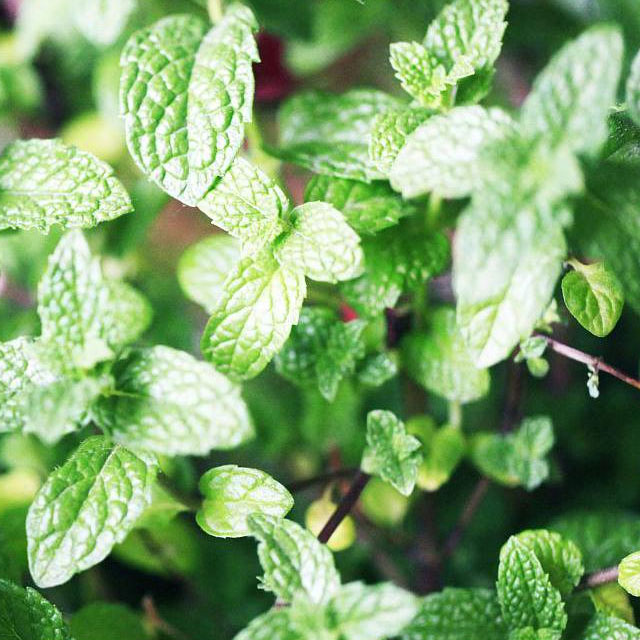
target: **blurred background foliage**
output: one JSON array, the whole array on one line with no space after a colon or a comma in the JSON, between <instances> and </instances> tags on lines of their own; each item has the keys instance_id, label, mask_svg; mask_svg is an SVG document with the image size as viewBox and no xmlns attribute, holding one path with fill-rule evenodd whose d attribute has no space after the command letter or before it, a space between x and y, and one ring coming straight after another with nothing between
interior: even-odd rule
<instances>
[{"instance_id":1,"label":"blurred background foliage","mask_svg":"<svg viewBox=\"0 0 640 640\"><path fill-rule=\"evenodd\" d=\"M345 582L354 578L375 581L390 578L421 591L448 585L490 585L494 582L499 548L511 532L549 524L555 517L583 508L640 511L640 482L637 478L640 425L637 392L613 379L602 379L600 399L587 396L585 368L551 355L551 372L543 381L530 377L523 365L502 365L494 371L490 395L464 409L464 430L470 433L499 426L511 384L521 384L519 414L548 414L553 418L556 434L551 481L531 493L492 486L454 556L441 562L433 557L434 544L450 531L479 476L466 462L437 493L416 492L409 501L379 482L370 483L356 517L358 542L336 555ZM125 148L122 122L118 116L119 51L132 31L171 12L206 12L203 3L187 0L117 0L120 26L93 34L77 8L89 0L3 0L0 42L0 145L16 138L59 136L112 164L134 198L135 212L88 234L93 247L104 255L107 272L127 277L149 297L154 309L154 322L146 336L149 344L164 344L196 353L207 315L183 296L176 277L176 262L187 247L215 230L201 214L169 199L139 174ZM190 516L186 515L133 532L108 560L44 595L67 611L75 611L95 600L119 600L144 615L147 630L173 638L226 638L267 607L271 598L255 588L259 570L253 540L214 540L199 530ZM422 38L428 24L445 2L439 0L251 0L262 28L259 39L262 62L256 66L255 125L248 131L251 146L274 139L276 109L282 100L297 90L311 87L339 91L355 86L376 86L391 92L401 91L388 63L389 42ZM371 392L343 381L334 404L328 404L317 391L301 391L275 374L273 367L244 387L257 427L257 439L238 450L201 459L165 460L164 470L185 495L195 495L198 476L211 466L229 462L264 469L288 485L334 468L357 464L364 442L364 415L372 408L387 408L404 417L425 412L443 423L448 408L442 400L424 394L402 376ZM530 81L559 46L594 21L613 20L624 28L629 59L640 47L640 2L636 0L512 0L505 44L490 102L508 107L517 106L528 92ZM10 571L26 576L24 517L29 501L47 472L62 462L75 444L73 435L50 449L32 438L9 434L0 438L0 537L10 548ZM38 332L34 289L58 235L19 232L0 234L0 340ZM637 319L628 306L612 336L603 342L567 322L562 340L637 374L640 343ZM327 488L320 484L295 494L294 519L303 523L307 506ZM291 196L299 203L308 176L286 165L282 170ZM400 313L387 318L394 334L402 333L410 321ZM382 317L375 330L383 337L387 327Z\"/></svg>"}]
</instances>

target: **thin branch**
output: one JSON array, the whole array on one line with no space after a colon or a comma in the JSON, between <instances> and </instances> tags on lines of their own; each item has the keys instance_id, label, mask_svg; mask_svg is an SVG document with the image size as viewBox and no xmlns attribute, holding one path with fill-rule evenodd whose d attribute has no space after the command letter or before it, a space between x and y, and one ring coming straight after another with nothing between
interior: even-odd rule
<instances>
[{"instance_id":1,"label":"thin branch","mask_svg":"<svg viewBox=\"0 0 640 640\"><path fill-rule=\"evenodd\" d=\"M356 475L349 489L339 502L334 512L318 535L318 540L323 543L327 543L340 524L351 511L355 505L371 476L359 470Z\"/></svg>"},{"instance_id":2,"label":"thin branch","mask_svg":"<svg viewBox=\"0 0 640 640\"><path fill-rule=\"evenodd\" d=\"M584 576L577 589L583 589L594 588L599 586L617 581L619 572L618 565L600 570Z\"/></svg>"},{"instance_id":3,"label":"thin branch","mask_svg":"<svg viewBox=\"0 0 640 640\"><path fill-rule=\"evenodd\" d=\"M183 632L169 624L159 613L151 596L148 595L143 598L142 603L142 607L146 618L152 628L176 640L189 640Z\"/></svg>"},{"instance_id":4,"label":"thin branch","mask_svg":"<svg viewBox=\"0 0 640 640\"><path fill-rule=\"evenodd\" d=\"M313 477L291 483L287 487L290 492L293 493L306 490L317 485L325 484L333 481L339 479L352 477L359 470L355 468L343 468L323 473Z\"/></svg>"},{"instance_id":5,"label":"thin branch","mask_svg":"<svg viewBox=\"0 0 640 640\"><path fill-rule=\"evenodd\" d=\"M624 382L637 389L640 389L640 380L634 378L609 365L601 360L601 358L591 355L564 344L552 338L546 336L536 335L546 340L549 348L556 353L570 359L592 367L597 371L604 372Z\"/></svg>"}]
</instances>

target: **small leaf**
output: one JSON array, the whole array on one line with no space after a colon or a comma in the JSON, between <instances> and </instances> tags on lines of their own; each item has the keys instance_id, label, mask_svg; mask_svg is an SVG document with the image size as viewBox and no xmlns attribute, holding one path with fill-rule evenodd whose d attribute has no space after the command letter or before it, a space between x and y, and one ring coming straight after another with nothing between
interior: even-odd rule
<instances>
[{"instance_id":1,"label":"small leaf","mask_svg":"<svg viewBox=\"0 0 640 640\"><path fill-rule=\"evenodd\" d=\"M77 28L89 41L103 46L113 44L123 32L132 14L137 8L138 0L120 0L114 3L107 0L84 0L74 7L73 15Z\"/></svg>"},{"instance_id":2,"label":"small leaf","mask_svg":"<svg viewBox=\"0 0 640 640\"><path fill-rule=\"evenodd\" d=\"M628 593L636 597L640 596L640 552L634 552L621 560L619 567L619 573L618 582Z\"/></svg>"},{"instance_id":3,"label":"small leaf","mask_svg":"<svg viewBox=\"0 0 640 640\"><path fill-rule=\"evenodd\" d=\"M109 553L114 545L122 541L151 500L151 485L158 470L155 461L149 456L138 456L118 445L112 446L105 437L95 436L85 440L66 463L51 474L36 496L29 510L26 526L28 541L29 568L37 585L44 588L62 584L78 573L102 561Z\"/></svg>"},{"instance_id":4,"label":"small leaf","mask_svg":"<svg viewBox=\"0 0 640 640\"><path fill-rule=\"evenodd\" d=\"M419 467L422 461L421 444L416 438L407 434L405 426L392 412L378 410L367 413L367 443L362 457L361 468L366 473L379 476L383 480L387 482L404 495L410 495L415 485Z\"/></svg>"},{"instance_id":5,"label":"small leaf","mask_svg":"<svg viewBox=\"0 0 640 640\"><path fill-rule=\"evenodd\" d=\"M417 484L420 489L431 492L436 491L449 480L452 474L464 456L466 449L466 441L459 428L449 425L445 425L433 433L427 441L423 440L423 449L424 459L418 471Z\"/></svg>"},{"instance_id":6,"label":"small leaf","mask_svg":"<svg viewBox=\"0 0 640 640\"><path fill-rule=\"evenodd\" d=\"M252 378L262 371L287 340L292 326L297 323L300 311L306 292L304 274L298 269L280 265L268 251L257 256L241 260L225 281L223 294L206 327L202 339L202 352L221 372L239 380Z\"/></svg>"},{"instance_id":7,"label":"small leaf","mask_svg":"<svg viewBox=\"0 0 640 640\"><path fill-rule=\"evenodd\" d=\"M75 640L130 640L147 640L149 636L146 631L140 616L125 605L103 602L94 602L83 607L73 615L70 624L70 630Z\"/></svg>"},{"instance_id":8,"label":"small leaf","mask_svg":"<svg viewBox=\"0 0 640 640\"><path fill-rule=\"evenodd\" d=\"M57 140L16 141L6 146L0 157L0 228L35 229L45 233L55 224L64 228L81 227L92 227L103 221L111 220L132 211L131 199L110 167L88 153L66 145Z\"/></svg>"},{"instance_id":9,"label":"small leaf","mask_svg":"<svg viewBox=\"0 0 640 640\"><path fill-rule=\"evenodd\" d=\"M631 624L634 624L635 619L633 607L626 591L618 583L605 583L589 591L590 597L597 611L612 616L622 619Z\"/></svg>"},{"instance_id":10,"label":"small leaf","mask_svg":"<svg viewBox=\"0 0 640 640\"><path fill-rule=\"evenodd\" d=\"M633 120L638 125L640 125L640 51L634 58L626 86L626 98L627 106L629 110L629 114Z\"/></svg>"},{"instance_id":11,"label":"small leaf","mask_svg":"<svg viewBox=\"0 0 640 640\"><path fill-rule=\"evenodd\" d=\"M565 303L571 313L583 327L598 337L605 337L614 329L620 317L624 303L624 295L622 286L613 272L609 270L605 263L584 264L572 259L569 264L575 269L566 274L562 281L562 290Z\"/></svg>"},{"instance_id":12,"label":"small leaf","mask_svg":"<svg viewBox=\"0 0 640 640\"><path fill-rule=\"evenodd\" d=\"M253 15L248 7L233 3L227 9L223 18L208 33L206 22L193 15L179 15L169 16L133 34L124 48L121 57L122 73L120 87L121 111L124 115L127 142L131 155L144 173L170 195L187 204L195 206L203 199L230 167L244 139L244 125L251 120L254 88L252 64L259 59L253 33L257 26Z\"/></svg>"},{"instance_id":13,"label":"small leaf","mask_svg":"<svg viewBox=\"0 0 640 640\"><path fill-rule=\"evenodd\" d=\"M314 280L333 283L354 278L362 274L363 266L363 256L359 237L347 223L342 213L329 204L322 202L309 202L294 209L291 214L292 229L279 239L274 252L275 257L282 265L303 270L306 276Z\"/></svg>"},{"instance_id":14,"label":"small leaf","mask_svg":"<svg viewBox=\"0 0 640 640\"><path fill-rule=\"evenodd\" d=\"M263 587L285 602L292 602L297 595L302 594L312 602L318 604L326 604L339 588L340 578L335 568L332 553L309 532L290 520L273 518L261 515L253 515L248 518L250 533L259 540L258 555L265 574L262 580Z\"/></svg>"},{"instance_id":15,"label":"small leaf","mask_svg":"<svg viewBox=\"0 0 640 640\"><path fill-rule=\"evenodd\" d=\"M377 353L369 356L365 359L363 364L358 373L358 379L360 383L372 387L378 387L397 375L398 371L398 365L395 358L386 353Z\"/></svg>"},{"instance_id":16,"label":"small leaf","mask_svg":"<svg viewBox=\"0 0 640 640\"><path fill-rule=\"evenodd\" d=\"M597 613L588 625L582 636L582 640L640 640L640 630L617 617L609 616L603 613Z\"/></svg>"},{"instance_id":17,"label":"small leaf","mask_svg":"<svg viewBox=\"0 0 640 640\"><path fill-rule=\"evenodd\" d=\"M218 537L240 537L250 535L247 519L251 514L261 514L277 517L284 517L293 508L293 498L286 488L263 471L255 469L238 467L234 465L227 465L209 470L201 478L199 485L200 491L205 497L201 507L196 516L197 522L206 533Z\"/></svg>"},{"instance_id":18,"label":"small leaf","mask_svg":"<svg viewBox=\"0 0 640 640\"><path fill-rule=\"evenodd\" d=\"M131 448L148 450L167 455L204 455L212 449L228 449L236 447L253 435L253 427L239 388L207 363L199 361L187 353L163 346L157 346L152 348L135 350L114 366L115 389L99 402L94 411L96 419L103 429L108 430L116 440Z\"/></svg>"},{"instance_id":19,"label":"small leaf","mask_svg":"<svg viewBox=\"0 0 640 640\"><path fill-rule=\"evenodd\" d=\"M297 628L292 624L289 608L281 608L279 609L272 609L256 618L243 630L235 636L233 640L307 640L304 631Z\"/></svg>"}]
</instances>

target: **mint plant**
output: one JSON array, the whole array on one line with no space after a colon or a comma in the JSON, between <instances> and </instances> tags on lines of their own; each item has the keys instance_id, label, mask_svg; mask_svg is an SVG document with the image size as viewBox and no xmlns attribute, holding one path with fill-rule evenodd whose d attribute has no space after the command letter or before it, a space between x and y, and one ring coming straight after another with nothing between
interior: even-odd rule
<instances>
[{"instance_id":1,"label":"mint plant","mask_svg":"<svg viewBox=\"0 0 640 640\"><path fill-rule=\"evenodd\" d=\"M640 143L640 11L630 2L550 0L541 7L504 0L440 0L434 3L261 0L24 1L6 5L8 31L0 37L0 110L3 120L0 160L0 638L27 640L180 640L221 637L242 640L595 640L640 638L635 616L640 588L640 517L637 513L637 413L632 408L640 381L629 372L638 344L634 315L640 311L639 147Z\"/></svg>"}]
</instances>

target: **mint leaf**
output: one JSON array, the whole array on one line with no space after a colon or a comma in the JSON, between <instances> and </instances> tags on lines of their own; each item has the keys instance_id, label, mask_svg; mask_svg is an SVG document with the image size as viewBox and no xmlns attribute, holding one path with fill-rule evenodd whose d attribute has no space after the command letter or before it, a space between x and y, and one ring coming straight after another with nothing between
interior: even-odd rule
<instances>
[{"instance_id":1,"label":"mint leaf","mask_svg":"<svg viewBox=\"0 0 640 640\"><path fill-rule=\"evenodd\" d=\"M305 193L305 202L324 201L330 204L342 213L349 225L357 232L361 234L374 234L386 228L396 225L400 219L413 213L413 207L402 201L400 197L392 191L386 183L379 181L369 183L320 175L316 175L308 183Z\"/></svg>"},{"instance_id":2,"label":"mint leaf","mask_svg":"<svg viewBox=\"0 0 640 640\"><path fill-rule=\"evenodd\" d=\"M423 490L432 492L437 490L448 481L465 454L466 448L465 438L459 428L449 425L444 425L432 433L429 437L425 438L421 433L416 433L423 445L423 461L419 468L417 480L418 487Z\"/></svg>"},{"instance_id":3,"label":"mint leaf","mask_svg":"<svg viewBox=\"0 0 640 640\"><path fill-rule=\"evenodd\" d=\"M634 58L626 86L626 101L630 116L637 125L640 125L640 51Z\"/></svg>"},{"instance_id":4,"label":"mint leaf","mask_svg":"<svg viewBox=\"0 0 640 640\"><path fill-rule=\"evenodd\" d=\"M562 267L566 246L561 224L563 213L542 206L517 209L515 204L500 196L488 194L475 199L460 219L456 236L454 260L454 287L458 301L457 312L458 324L476 367L488 367L506 358L520 341L528 337L547 307Z\"/></svg>"},{"instance_id":5,"label":"mint leaf","mask_svg":"<svg viewBox=\"0 0 640 640\"><path fill-rule=\"evenodd\" d=\"M315 604L324 604L339 590L340 578L335 568L332 554L326 546L322 544L309 532L290 520L273 518L261 515L253 515L248 518L249 530L259 540L258 555L265 574L262 580L263 588L274 593L277 597L286 602L292 602L297 595L303 595Z\"/></svg>"},{"instance_id":6,"label":"mint leaf","mask_svg":"<svg viewBox=\"0 0 640 640\"><path fill-rule=\"evenodd\" d=\"M418 469L422 461L421 442L414 437L407 434L405 425L390 411L375 410L368 413L367 422L366 446L363 455L361 465L362 470L369 474L378 476L406 496L411 494L415 485Z\"/></svg>"},{"instance_id":7,"label":"mint leaf","mask_svg":"<svg viewBox=\"0 0 640 640\"><path fill-rule=\"evenodd\" d=\"M640 552L635 552L622 559L619 565L619 573L618 582L628 593L636 597L640 595Z\"/></svg>"},{"instance_id":8,"label":"mint leaf","mask_svg":"<svg viewBox=\"0 0 640 640\"><path fill-rule=\"evenodd\" d=\"M250 535L247 519L250 515L257 513L276 517L284 517L293 508L293 498L286 488L263 471L256 469L238 467L234 465L227 465L211 469L202 476L199 483L200 492L206 497L196 515L197 522L206 533L218 537L240 537Z\"/></svg>"},{"instance_id":9,"label":"mint leaf","mask_svg":"<svg viewBox=\"0 0 640 640\"><path fill-rule=\"evenodd\" d=\"M254 253L270 242L285 229L284 218L289 208L288 198L274 181L262 171L239 156L216 187L205 196L198 206L211 219L213 223L233 236L241 240L245 253Z\"/></svg>"},{"instance_id":10,"label":"mint leaf","mask_svg":"<svg viewBox=\"0 0 640 640\"><path fill-rule=\"evenodd\" d=\"M200 241L188 248L181 257L178 263L177 274L180 285L183 291L188 298L204 307L207 312L211 313L216 306L222 294L224 283L229 272L240 261L240 249L239 242L233 237L223 234L215 234Z\"/></svg>"},{"instance_id":11,"label":"mint leaf","mask_svg":"<svg viewBox=\"0 0 640 640\"><path fill-rule=\"evenodd\" d=\"M434 116L418 127L407 139L391 167L390 178L393 188L401 192L404 198L413 198L431 192L438 196L446 198L460 198L468 195L480 184L482 173L486 170L482 161L482 151L487 145L497 143L510 135L514 126L513 120L503 111L497 108L485 109L479 106L456 107L445 114Z\"/></svg>"},{"instance_id":12,"label":"mint leaf","mask_svg":"<svg viewBox=\"0 0 640 640\"><path fill-rule=\"evenodd\" d=\"M500 554L500 561L498 573L497 590L504 620L512 630L531 627L535 630L550 629L561 632L567 624L567 617L560 593L552 584L547 573L533 551L513 535L502 548Z\"/></svg>"},{"instance_id":13,"label":"mint leaf","mask_svg":"<svg viewBox=\"0 0 640 640\"><path fill-rule=\"evenodd\" d=\"M305 630L293 625L289 609L286 608L282 609L272 609L256 618L243 630L235 636L233 640L306 640Z\"/></svg>"},{"instance_id":14,"label":"mint leaf","mask_svg":"<svg viewBox=\"0 0 640 640\"><path fill-rule=\"evenodd\" d=\"M474 638L485 640L505 640L507 633L506 625L503 620L499 603L495 592L487 589L473 589L445 588L442 592L429 595L421 599L418 613L402 636L407 640L467 640Z\"/></svg>"},{"instance_id":15,"label":"mint leaf","mask_svg":"<svg viewBox=\"0 0 640 640\"><path fill-rule=\"evenodd\" d=\"M403 342L402 352L408 374L417 382L428 390L450 400L466 403L482 398L489 391L490 375L486 369L477 369L471 359L466 345L458 329L454 309L442 308L434 313L431 320L431 330L427 333L411 333Z\"/></svg>"},{"instance_id":16,"label":"mint leaf","mask_svg":"<svg viewBox=\"0 0 640 640\"><path fill-rule=\"evenodd\" d=\"M587 627L582 636L582 640L640 640L640 630L636 627L618 618L601 613L597 613Z\"/></svg>"},{"instance_id":17,"label":"mint leaf","mask_svg":"<svg viewBox=\"0 0 640 640\"><path fill-rule=\"evenodd\" d=\"M280 265L269 252L265 251L254 258L246 258L240 261L227 278L222 296L205 329L202 339L202 350L205 356L222 372L236 379L249 379L259 374L288 339L292 325L297 323L299 314L306 292L304 274L297 268Z\"/></svg>"},{"instance_id":18,"label":"mint leaf","mask_svg":"<svg viewBox=\"0 0 640 640\"><path fill-rule=\"evenodd\" d=\"M607 583L590 590L589 595L596 611L619 618L633 625L634 621L634 611L626 591L616 583Z\"/></svg>"},{"instance_id":19,"label":"mint leaf","mask_svg":"<svg viewBox=\"0 0 640 640\"><path fill-rule=\"evenodd\" d=\"M608 269L605 263L583 264L574 259L568 263L575 269L565 275L562 281L562 290L565 303L570 312L583 327L598 337L605 337L614 329L620 317L624 303L624 295L622 286L613 272Z\"/></svg>"},{"instance_id":20,"label":"mint leaf","mask_svg":"<svg viewBox=\"0 0 640 640\"><path fill-rule=\"evenodd\" d=\"M116 280L106 280L105 285L107 291L105 307L102 311L103 316L102 321L101 335L109 346L117 350L134 342L150 326L153 315L152 309L147 299L134 288L124 282Z\"/></svg>"},{"instance_id":21,"label":"mint leaf","mask_svg":"<svg viewBox=\"0 0 640 640\"><path fill-rule=\"evenodd\" d=\"M231 4L223 17L208 33L206 23L192 14L169 16L134 34L123 49L121 59L122 73L120 87L121 111L124 115L127 142L131 155L144 173L170 195L189 205L196 206L230 167L244 139L244 126L251 118L254 87L252 64L259 60L253 32L258 27L249 8L238 4Z\"/></svg>"},{"instance_id":22,"label":"mint leaf","mask_svg":"<svg viewBox=\"0 0 640 640\"><path fill-rule=\"evenodd\" d=\"M351 582L341 587L328 606L328 617L335 621L335 629L344 640L381 640L397 636L414 617L418 609L418 599L412 594L390 583L382 583L371 587L360 582Z\"/></svg>"},{"instance_id":23,"label":"mint leaf","mask_svg":"<svg viewBox=\"0 0 640 640\"><path fill-rule=\"evenodd\" d=\"M279 111L280 144L275 153L285 161L295 163L316 173L368 182L386 177L369 157L368 147L375 118L381 113L400 106L400 102L391 96L376 90L354 89L340 95L335 95L318 92L310 92L299 94L288 100Z\"/></svg>"},{"instance_id":24,"label":"mint leaf","mask_svg":"<svg viewBox=\"0 0 640 640\"><path fill-rule=\"evenodd\" d=\"M370 354L364 361L362 366L358 372L358 379L360 383L372 387L376 387L380 386L398 374L398 365L395 358L386 353Z\"/></svg>"},{"instance_id":25,"label":"mint leaf","mask_svg":"<svg viewBox=\"0 0 640 640\"><path fill-rule=\"evenodd\" d=\"M90 41L99 45L109 45L114 43L124 30L130 17L137 7L139 0L121 0L115 3L104 0L83 0L71 12L78 30Z\"/></svg>"},{"instance_id":26,"label":"mint leaf","mask_svg":"<svg viewBox=\"0 0 640 640\"><path fill-rule=\"evenodd\" d=\"M126 606L118 604L103 602L93 602L83 607L72 616L70 624L70 630L75 640L120 640L124 638L128 640L145 640L149 638L142 620L140 616Z\"/></svg>"},{"instance_id":27,"label":"mint leaf","mask_svg":"<svg viewBox=\"0 0 640 640\"><path fill-rule=\"evenodd\" d=\"M522 127L532 136L543 136L549 139L554 146L566 145L574 152L594 155L607 138L607 112L615 102L623 55L623 39L618 28L611 26L596 26L584 32L581 36L564 46L537 78L532 89L522 108L521 117Z\"/></svg>"},{"instance_id":28,"label":"mint leaf","mask_svg":"<svg viewBox=\"0 0 640 640\"><path fill-rule=\"evenodd\" d=\"M167 455L204 455L212 449L229 449L237 446L253 435L253 427L239 388L207 363L198 361L190 354L163 346L136 350L114 366L115 389L99 402L95 410L95 418L103 428L109 431L117 441L135 449L144 449Z\"/></svg>"},{"instance_id":29,"label":"mint leaf","mask_svg":"<svg viewBox=\"0 0 640 640\"><path fill-rule=\"evenodd\" d=\"M340 281L349 280L361 274L363 269L363 256L359 237L347 223L342 213L329 204L322 202L309 202L295 208L291 213L290 219L292 228L279 239L274 251L275 257L282 265L301 269L307 277L319 281L334 283Z\"/></svg>"},{"instance_id":30,"label":"mint leaf","mask_svg":"<svg viewBox=\"0 0 640 640\"><path fill-rule=\"evenodd\" d=\"M133 210L131 201L126 191L109 166L88 153L66 145L57 140L35 140L17 141L7 145L0 156L0 228L36 229L45 233L55 224L64 228L79 227L92 227L103 221L111 220Z\"/></svg>"},{"instance_id":31,"label":"mint leaf","mask_svg":"<svg viewBox=\"0 0 640 640\"><path fill-rule=\"evenodd\" d=\"M28 587L24 589L6 580L0 580L0 620L2 624L2 633L7 639L11 638L17 640L73 640L58 609L34 590Z\"/></svg>"},{"instance_id":32,"label":"mint leaf","mask_svg":"<svg viewBox=\"0 0 640 640\"><path fill-rule=\"evenodd\" d=\"M37 585L44 588L62 584L78 573L102 561L116 544L123 540L151 500L151 486L157 470L156 462L149 456L137 455L118 445L112 446L105 437L95 436L85 440L64 465L53 472L39 491L30 507L26 523L30 572Z\"/></svg>"}]
</instances>

